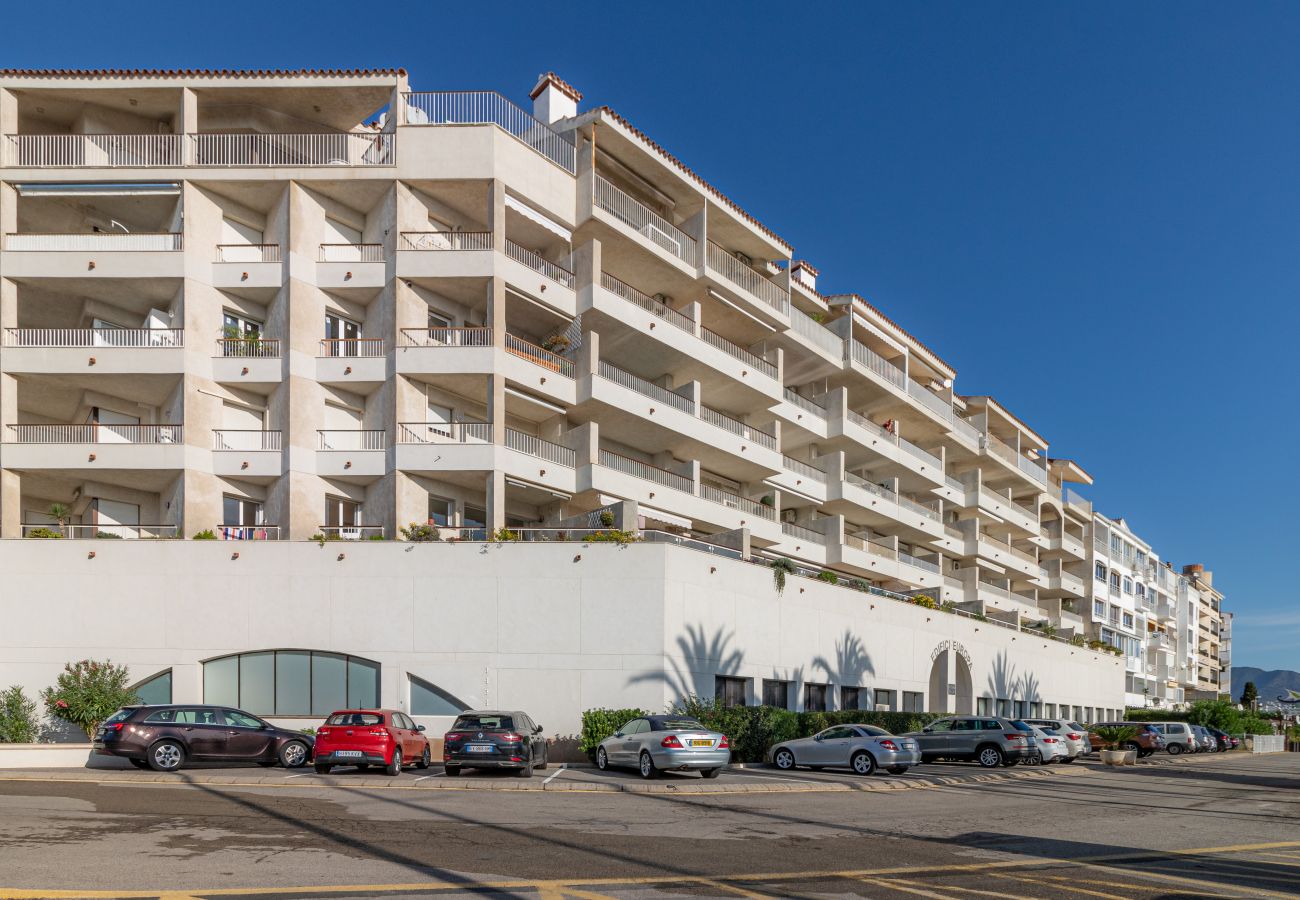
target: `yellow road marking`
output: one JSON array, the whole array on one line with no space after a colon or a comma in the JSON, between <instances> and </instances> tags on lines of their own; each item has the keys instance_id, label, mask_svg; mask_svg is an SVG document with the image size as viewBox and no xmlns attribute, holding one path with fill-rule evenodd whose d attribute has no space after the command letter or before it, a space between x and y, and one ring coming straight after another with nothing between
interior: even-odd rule
<instances>
[{"instance_id":1,"label":"yellow road marking","mask_svg":"<svg viewBox=\"0 0 1300 900\"><path fill-rule=\"evenodd\" d=\"M949 894L942 894L928 890L909 886L902 881L880 878L861 877L856 880L866 884L888 888L895 890L930 898L936 898L936 900L956 900Z\"/></svg>"},{"instance_id":2,"label":"yellow road marking","mask_svg":"<svg viewBox=\"0 0 1300 900\"><path fill-rule=\"evenodd\" d=\"M1097 891L1079 887L1073 882L1064 882L1059 885L1074 892L1101 898L1105 900L1128 900L1127 895L1121 895ZM992 877L1041 886L1044 879L1005 873L988 873Z\"/></svg>"}]
</instances>

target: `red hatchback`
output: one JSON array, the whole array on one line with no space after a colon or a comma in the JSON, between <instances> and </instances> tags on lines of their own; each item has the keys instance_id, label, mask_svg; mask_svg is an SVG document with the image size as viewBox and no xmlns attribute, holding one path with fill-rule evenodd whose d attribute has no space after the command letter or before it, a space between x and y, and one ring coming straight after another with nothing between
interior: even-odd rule
<instances>
[{"instance_id":1,"label":"red hatchback","mask_svg":"<svg viewBox=\"0 0 1300 900\"><path fill-rule=\"evenodd\" d=\"M349 765L364 770L372 765L383 766L387 775L399 775L404 764L413 764L418 768L428 768L432 752L423 726L418 726L402 712L383 709L340 710L330 715L317 731L314 753L314 764L316 773L327 774L334 766Z\"/></svg>"}]
</instances>

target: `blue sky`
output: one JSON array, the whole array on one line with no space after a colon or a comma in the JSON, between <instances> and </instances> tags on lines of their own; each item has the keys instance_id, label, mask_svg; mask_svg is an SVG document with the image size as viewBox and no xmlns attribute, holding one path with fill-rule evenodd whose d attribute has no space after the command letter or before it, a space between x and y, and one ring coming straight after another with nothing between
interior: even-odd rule
<instances>
[{"instance_id":1,"label":"blue sky","mask_svg":"<svg viewBox=\"0 0 1300 900\"><path fill-rule=\"evenodd\" d=\"M819 288L866 295L957 367L959 391L993 394L1048 438L1054 455L1076 458L1097 480L1087 492L1108 515L1122 515L1168 559L1207 564L1238 615L1233 656L1239 664L1300 669L1300 609L1287 560L1295 560L1299 388L1293 367L1300 287L1300 5L1175 3L675 4L614 4L248 3L171 3L61 3L57 38L46 5L12 3L5 13L7 67L406 67L415 89L493 88L523 103L538 73L552 68L586 94L586 104L611 104L784 237L823 271Z\"/></svg>"}]
</instances>

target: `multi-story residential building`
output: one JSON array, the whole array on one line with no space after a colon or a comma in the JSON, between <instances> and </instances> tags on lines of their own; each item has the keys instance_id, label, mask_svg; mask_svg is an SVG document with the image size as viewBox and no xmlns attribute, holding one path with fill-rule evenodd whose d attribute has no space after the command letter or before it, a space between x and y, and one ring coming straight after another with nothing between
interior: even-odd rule
<instances>
[{"instance_id":1,"label":"multi-story residential building","mask_svg":"<svg viewBox=\"0 0 1300 900\"><path fill-rule=\"evenodd\" d=\"M1197 606L1195 641L1196 652L1195 687L1189 699L1213 699L1226 690L1222 673L1225 668L1221 660L1221 640L1225 622L1222 613L1223 594L1213 587L1213 573L1200 564L1190 564L1183 567L1183 573L1189 583L1189 597Z\"/></svg>"},{"instance_id":2,"label":"multi-story residential building","mask_svg":"<svg viewBox=\"0 0 1300 900\"><path fill-rule=\"evenodd\" d=\"M1147 658L1140 641L1169 627L1123 585L1149 582L1150 549L1072 490L1093 481L1075 462L1050 456L1047 439L990 396L958 393L954 367L860 295L819 292L819 272L782 239L608 106L579 113L579 92L549 73L533 87L531 115L494 92L413 92L403 70L301 72L0 72L0 338L0 536L163 538L209 533L229 541L394 538L409 524L430 525L443 540L496 536L562 540L584 526L614 526L761 563L781 556L894 600L929 594L996 649L974 666L951 637L925 672L873 690L843 681L842 703L1029 712L1049 706L1112 712L1179 663ZM1090 576L1102 527L1132 548L1100 621L1085 608L1099 596ZM1028 629L1054 661L1035 679L1056 696L1008 684L1007 649ZM808 659L832 652L815 633L759 680L795 686ZM187 647L176 664L203 671L203 650L261 650L234 639ZM1124 685L1117 660L1067 643L1097 634L1129 653ZM1117 672L1098 699L1078 695L1100 683L1075 671L1085 661ZM337 635L318 642L337 655L363 649ZM282 646L310 646L304 638L277 631ZM689 663L726 679L717 660ZM753 702L768 692L754 683L739 692Z\"/></svg>"},{"instance_id":3,"label":"multi-story residential building","mask_svg":"<svg viewBox=\"0 0 1300 900\"><path fill-rule=\"evenodd\" d=\"M1231 652L1233 613L1220 609L1221 621L1219 652L1219 693L1235 700L1240 698L1234 696L1233 681L1231 677Z\"/></svg>"}]
</instances>

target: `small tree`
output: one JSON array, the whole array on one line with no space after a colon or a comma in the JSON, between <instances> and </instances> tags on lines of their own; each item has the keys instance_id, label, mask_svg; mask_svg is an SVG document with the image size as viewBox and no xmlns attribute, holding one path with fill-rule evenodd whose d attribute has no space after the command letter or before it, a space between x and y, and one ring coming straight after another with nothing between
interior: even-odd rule
<instances>
[{"instance_id":1,"label":"small tree","mask_svg":"<svg viewBox=\"0 0 1300 900\"><path fill-rule=\"evenodd\" d=\"M66 664L55 685L41 693L48 714L79 726L92 738L102 722L120 708L139 702L137 695L128 688L128 673L125 666L116 665L108 661L83 660Z\"/></svg>"},{"instance_id":2,"label":"small tree","mask_svg":"<svg viewBox=\"0 0 1300 900\"><path fill-rule=\"evenodd\" d=\"M1243 689L1240 702L1242 707L1248 710L1253 709L1258 697L1257 687L1253 681L1248 681L1245 685Z\"/></svg>"},{"instance_id":3,"label":"small tree","mask_svg":"<svg viewBox=\"0 0 1300 900\"><path fill-rule=\"evenodd\" d=\"M52 518L57 522L59 533L63 532L68 519L71 517L71 511L69 507L61 503L56 502L51 504L47 511L47 515Z\"/></svg>"},{"instance_id":4,"label":"small tree","mask_svg":"<svg viewBox=\"0 0 1300 900\"><path fill-rule=\"evenodd\" d=\"M27 697L21 686L14 685L0 693L0 743L36 743L39 734L40 726L36 702Z\"/></svg>"}]
</instances>

